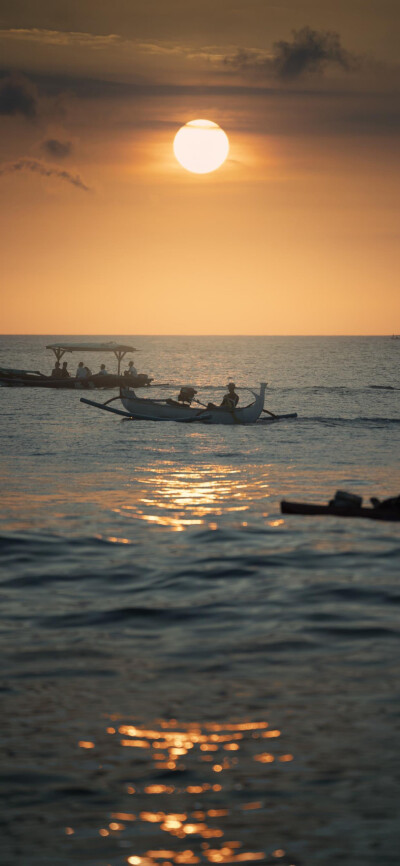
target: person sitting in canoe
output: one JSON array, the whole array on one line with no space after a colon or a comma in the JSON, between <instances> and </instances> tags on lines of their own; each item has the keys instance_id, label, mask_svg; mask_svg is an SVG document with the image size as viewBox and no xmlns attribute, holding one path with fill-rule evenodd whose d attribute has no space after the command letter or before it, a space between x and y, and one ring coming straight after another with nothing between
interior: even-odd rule
<instances>
[{"instance_id":1,"label":"person sitting in canoe","mask_svg":"<svg viewBox=\"0 0 400 866\"><path fill-rule=\"evenodd\" d=\"M109 375L108 371L105 364L101 364L100 369L98 373L93 375L100 376L104 376Z\"/></svg>"},{"instance_id":2,"label":"person sitting in canoe","mask_svg":"<svg viewBox=\"0 0 400 866\"><path fill-rule=\"evenodd\" d=\"M62 368L60 372L60 377L63 378L69 378L70 376L70 374L67 368L67 362L63 362Z\"/></svg>"},{"instance_id":3,"label":"person sitting in canoe","mask_svg":"<svg viewBox=\"0 0 400 866\"><path fill-rule=\"evenodd\" d=\"M55 365L51 373L51 377L54 378L60 378L61 376L60 362L56 360Z\"/></svg>"},{"instance_id":4,"label":"person sitting in canoe","mask_svg":"<svg viewBox=\"0 0 400 866\"><path fill-rule=\"evenodd\" d=\"M84 366L83 361L79 362L78 367L76 373L76 378L78 379L82 379L86 378L86 369Z\"/></svg>"},{"instance_id":5,"label":"person sitting in canoe","mask_svg":"<svg viewBox=\"0 0 400 866\"><path fill-rule=\"evenodd\" d=\"M127 369L124 373L124 376L130 376L134 377L138 376L136 367L134 365L133 361L130 361Z\"/></svg>"},{"instance_id":6,"label":"person sitting in canoe","mask_svg":"<svg viewBox=\"0 0 400 866\"><path fill-rule=\"evenodd\" d=\"M228 393L224 395L221 405L222 406L230 409L234 409L237 405L239 401L239 397L235 391L235 384L231 382L228 385Z\"/></svg>"},{"instance_id":7,"label":"person sitting in canoe","mask_svg":"<svg viewBox=\"0 0 400 866\"><path fill-rule=\"evenodd\" d=\"M239 396L236 394L235 389L236 385L232 382L228 384L228 392L225 394L219 407L212 403L208 403L207 408L210 409L223 408L231 410L235 409L239 401Z\"/></svg>"}]
</instances>

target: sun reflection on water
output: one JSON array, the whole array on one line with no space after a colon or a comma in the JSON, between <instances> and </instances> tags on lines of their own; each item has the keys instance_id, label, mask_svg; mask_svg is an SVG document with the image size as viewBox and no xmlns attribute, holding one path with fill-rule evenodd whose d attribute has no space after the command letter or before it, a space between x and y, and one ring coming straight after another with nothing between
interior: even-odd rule
<instances>
[{"instance_id":1,"label":"sun reflection on water","mask_svg":"<svg viewBox=\"0 0 400 866\"><path fill-rule=\"evenodd\" d=\"M169 528L173 531L182 531L188 527L207 524L212 530L218 526L214 519L225 513L240 513L248 510L250 500L265 497L268 486L268 477L266 468L251 473L251 467L246 467L246 479L242 469L223 465L208 465L195 470L189 466L184 470L177 471L168 464L164 463L151 469L140 479L141 494L135 498L135 503L128 502L113 510L123 516L139 519L151 524Z\"/></svg>"},{"instance_id":2,"label":"sun reflection on water","mask_svg":"<svg viewBox=\"0 0 400 866\"><path fill-rule=\"evenodd\" d=\"M242 515L257 501L263 502L270 492L272 466L266 464L262 466L249 463L241 466L219 463L202 463L196 466L189 462L182 467L175 461L163 459L156 464L135 466L130 475L117 469L111 473L102 469L100 488L98 472L71 474L62 486L58 478L57 488L49 488L41 494L31 490L13 490L12 477L4 477L4 511L7 515L7 528L59 526L61 520L65 529L67 519L74 530L76 518L82 530L82 519L89 522L94 509L97 515L95 537L116 544L131 544L128 529L131 520L140 520L147 524L166 528L174 532L181 532L193 526L206 526L210 529L218 529L218 519L225 513ZM124 521L118 525L118 518Z\"/></svg>"},{"instance_id":3,"label":"sun reflection on water","mask_svg":"<svg viewBox=\"0 0 400 866\"><path fill-rule=\"evenodd\" d=\"M110 715L111 725L105 726L102 747L95 740L79 740L79 748L108 749L107 760L123 766L125 779L121 786L118 808L102 816L96 833L110 844L114 838L123 840L117 844L131 849L123 859L132 866L171 866L175 864L216 863L247 863L275 858L287 863L284 847L276 847L277 838L269 847L264 825L268 807L268 788L276 779L276 774L291 772L283 766L294 760L294 756L280 748L281 731L270 727L267 721L243 721L220 723L183 723L176 720L158 720L149 727ZM272 752L260 752L260 737L268 738ZM79 828L66 827L64 832L75 839L79 837ZM169 778L160 781L160 772Z\"/></svg>"}]
</instances>

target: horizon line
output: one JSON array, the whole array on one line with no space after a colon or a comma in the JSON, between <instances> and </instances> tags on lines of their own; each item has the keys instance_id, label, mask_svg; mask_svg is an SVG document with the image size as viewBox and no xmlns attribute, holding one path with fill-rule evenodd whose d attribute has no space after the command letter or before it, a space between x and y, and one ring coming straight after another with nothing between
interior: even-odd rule
<instances>
[{"instance_id":1,"label":"horizon line","mask_svg":"<svg viewBox=\"0 0 400 866\"><path fill-rule=\"evenodd\" d=\"M255 338L259 337L272 338L311 337L386 337L390 338L400 336L396 332L368 333L304 333L289 334L285 333L273 334L260 334L230 333L228 334L216 333L128 333L122 334L122 332L113 333L109 332L103 332L89 333L85 331L79 332L57 332L51 331L46 333L32 332L0 332L0 337L6 336L47 337L53 336L92 337L119 337L123 336L136 337L217 337L221 338L230 337L240 337Z\"/></svg>"}]
</instances>

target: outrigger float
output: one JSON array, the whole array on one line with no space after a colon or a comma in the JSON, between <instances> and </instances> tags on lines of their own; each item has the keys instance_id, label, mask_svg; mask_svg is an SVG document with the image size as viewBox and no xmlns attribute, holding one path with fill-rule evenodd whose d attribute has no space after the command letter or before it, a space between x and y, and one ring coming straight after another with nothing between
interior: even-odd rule
<instances>
[{"instance_id":1,"label":"outrigger float","mask_svg":"<svg viewBox=\"0 0 400 866\"><path fill-rule=\"evenodd\" d=\"M113 342L101 343L62 343L47 344L46 349L52 350L58 363L65 353L82 352L90 352L113 353L118 361L117 373L104 375L98 374L91 375L86 378L78 378L70 376L62 377L50 376L37 371L0 367L0 385L11 387L37 387L57 389L90 389L115 388L128 385L138 388L150 385L152 380L145 373L134 376L121 375L121 362L126 354L138 351L132 346L118 344Z\"/></svg>"},{"instance_id":2,"label":"outrigger float","mask_svg":"<svg viewBox=\"0 0 400 866\"><path fill-rule=\"evenodd\" d=\"M134 420L149 421L171 421L183 423L221 424L228 425L249 425L261 420L265 423L269 423L288 418L296 418L298 414L277 415L268 411L269 419L261 419L261 415L264 411L264 399L266 387L266 383L261 383L259 393L247 388L254 396L253 402L246 406L233 408L226 406L216 406L209 404L203 408L196 408L191 406L191 402L179 402L169 398L157 400L138 397L133 390L122 388L119 397L125 410L113 408L109 404L118 397L101 404L81 397L82 403ZM181 393L188 390L197 393L192 389L182 389Z\"/></svg>"}]
</instances>

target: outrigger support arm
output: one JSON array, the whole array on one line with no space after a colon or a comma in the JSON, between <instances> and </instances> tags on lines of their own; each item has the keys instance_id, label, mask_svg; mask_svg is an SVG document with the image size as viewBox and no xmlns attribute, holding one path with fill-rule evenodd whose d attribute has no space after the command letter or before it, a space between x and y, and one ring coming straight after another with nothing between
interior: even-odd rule
<instances>
[{"instance_id":1,"label":"outrigger support arm","mask_svg":"<svg viewBox=\"0 0 400 866\"><path fill-rule=\"evenodd\" d=\"M84 398L80 398L80 402L90 405L103 410L129 418L133 417L127 412L113 408L105 404L100 403Z\"/></svg>"}]
</instances>

